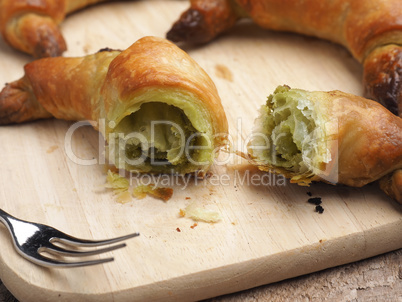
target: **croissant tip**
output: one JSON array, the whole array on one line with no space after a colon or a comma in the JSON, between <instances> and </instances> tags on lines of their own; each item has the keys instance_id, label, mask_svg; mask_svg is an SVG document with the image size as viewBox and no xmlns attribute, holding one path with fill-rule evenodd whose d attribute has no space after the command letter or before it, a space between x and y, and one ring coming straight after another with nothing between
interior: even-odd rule
<instances>
[{"instance_id":1,"label":"croissant tip","mask_svg":"<svg viewBox=\"0 0 402 302\"><path fill-rule=\"evenodd\" d=\"M380 180L380 188L389 196L398 202L402 204L402 169L399 169L390 174L385 176L381 179Z\"/></svg>"},{"instance_id":2,"label":"croissant tip","mask_svg":"<svg viewBox=\"0 0 402 302\"><path fill-rule=\"evenodd\" d=\"M67 48L64 38L57 23L52 18L48 16L37 14L23 14L18 18L17 22L8 24L3 36L6 41L13 47L31 55L36 59L46 57L50 57L61 56L62 54Z\"/></svg>"},{"instance_id":3,"label":"croissant tip","mask_svg":"<svg viewBox=\"0 0 402 302\"><path fill-rule=\"evenodd\" d=\"M182 42L200 44L205 43L213 39L209 33L205 19L201 12L195 9L189 9L181 15L179 20L174 23L171 29L167 32L166 37L169 40L173 42Z\"/></svg>"},{"instance_id":4,"label":"croissant tip","mask_svg":"<svg viewBox=\"0 0 402 302\"><path fill-rule=\"evenodd\" d=\"M364 62L364 70L363 83L366 97L372 99L376 100L394 114L398 116L402 117L402 47L397 45L387 45L373 52Z\"/></svg>"},{"instance_id":5,"label":"croissant tip","mask_svg":"<svg viewBox=\"0 0 402 302\"><path fill-rule=\"evenodd\" d=\"M24 100L27 96L21 91L15 89L13 84L6 83L5 87L1 90L0 95L0 125L5 125L14 123L18 122L18 117L15 117L18 115L19 109L24 102Z\"/></svg>"},{"instance_id":6,"label":"croissant tip","mask_svg":"<svg viewBox=\"0 0 402 302\"><path fill-rule=\"evenodd\" d=\"M45 32L41 34L40 40L38 42L35 46L33 51L33 55L36 59L41 58L62 56L63 52L67 50L66 44L63 37L58 35L57 36Z\"/></svg>"},{"instance_id":7,"label":"croissant tip","mask_svg":"<svg viewBox=\"0 0 402 302\"><path fill-rule=\"evenodd\" d=\"M36 102L36 99L33 99L29 92L25 90L24 85L24 78L16 81L5 85L5 86L0 92L0 125L5 125L21 123L43 118L50 116L45 110L38 110Z\"/></svg>"}]
</instances>

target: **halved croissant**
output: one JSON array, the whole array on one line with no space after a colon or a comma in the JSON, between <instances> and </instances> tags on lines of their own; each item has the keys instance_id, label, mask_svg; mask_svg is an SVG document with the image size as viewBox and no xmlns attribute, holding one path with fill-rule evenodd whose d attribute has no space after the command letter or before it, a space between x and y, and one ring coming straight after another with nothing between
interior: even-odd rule
<instances>
[{"instance_id":1,"label":"halved croissant","mask_svg":"<svg viewBox=\"0 0 402 302\"><path fill-rule=\"evenodd\" d=\"M8 85L0 92L0 124L19 123L36 119L54 117L67 120L90 120L95 128L102 132L109 145L108 157L116 167L143 172L168 173L187 173L208 169L214 158L215 153L225 142L228 129L227 119L214 83L201 67L183 51L165 39L153 37L144 37L124 51L103 50L95 54L76 58L45 58L34 61L25 66L25 74L23 78Z\"/></svg>"},{"instance_id":2,"label":"halved croissant","mask_svg":"<svg viewBox=\"0 0 402 302\"><path fill-rule=\"evenodd\" d=\"M280 173L290 178L291 182L307 185L313 181L322 181L336 184L343 184L355 187L360 187L384 177L381 186L386 193L400 202L402 194L401 178L402 166L402 119L392 114L380 104L371 100L339 91L321 92L317 91L311 92L299 89L291 89L286 86L279 86L273 94L269 96L266 104L261 109L260 115L256 120L255 127L252 138L248 146L248 153L250 160L262 170Z\"/></svg>"},{"instance_id":3,"label":"halved croissant","mask_svg":"<svg viewBox=\"0 0 402 302\"><path fill-rule=\"evenodd\" d=\"M83 8L89 5L106 1L108 0L38 0L34 1L24 0L2 0L0 3L0 31L5 41L15 48L21 51L32 55L37 58L59 56L66 50L66 44L58 26L64 19L67 14Z\"/></svg>"},{"instance_id":4,"label":"halved croissant","mask_svg":"<svg viewBox=\"0 0 402 302\"><path fill-rule=\"evenodd\" d=\"M364 67L363 81L367 97L380 102L396 115L402 115L402 2L398 0L381 0L377 1L365 0L337 0L333 1L319 0L307 0L303 1L289 0L284 1L270 0L191 0L191 7L185 11L167 34L167 38L175 42L182 41L196 43L204 43L210 41L218 35L234 26L239 19L250 18L261 27L267 29L292 32L319 37L341 44L347 48L351 53Z\"/></svg>"}]
</instances>

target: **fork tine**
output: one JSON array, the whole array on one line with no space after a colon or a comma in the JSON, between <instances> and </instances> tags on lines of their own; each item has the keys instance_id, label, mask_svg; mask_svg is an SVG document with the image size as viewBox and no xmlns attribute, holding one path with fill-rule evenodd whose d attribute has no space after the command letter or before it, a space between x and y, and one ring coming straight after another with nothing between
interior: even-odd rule
<instances>
[{"instance_id":1,"label":"fork tine","mask_svg":"<svg viewBox=\"0 0 402 302\"><path fill-rule=\"evenodd\" d=\"M75 267L79 267L95 265L109 262L114 261L114 257L107 258L103 258L94 260L78 261L72 262L74 261L61 261L57 260L38 254L37 254L35 258L31 257L27 257L26 253L21 255L23 256L32 262L41 266L48 267L69 268Z\"/></svg>"},{"instance_id":2,"label":"fork tine","mask_svg":"<svg viewBox=\"0 0 402 302\"><path fill-rule=\"evenodd\" d=\"M125 247L127 245L124 243L120 244L100 249L90 250L85 251L73 250L69 250L50 243L48 246L42 246L38 251L39 253L43 252L47 252L51 254L60 256L83 257L88 256L95 255L111 251L121 248Z\"/></svg>"},{"instance_id":3,"label":"fork tine","mask_svg":"<svg viewBox=\"0 0 402 302\"><path fill-rule=\"evenodd\" d=\"M52 237L51 242L59 242L75 246L82 246L93 247L111 244L126 240L141 235L138 233L134 233L114 238L103 240L88 240L75 237L69 235L62 232L61 232L53 238Z\"/></svg>"}]
</instances>

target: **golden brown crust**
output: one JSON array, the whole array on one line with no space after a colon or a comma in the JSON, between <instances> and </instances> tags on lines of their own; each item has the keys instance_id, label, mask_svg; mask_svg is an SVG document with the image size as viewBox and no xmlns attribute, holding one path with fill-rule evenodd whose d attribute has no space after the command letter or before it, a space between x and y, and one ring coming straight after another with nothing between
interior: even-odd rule
<instances>
[{"instance_id":1,"label":"golden brown crust","mask_svg":"<svg viewBox=\"0 0 402 302\"><path fill-rule=\"evenodd\" d=\"M3 37L10 45L19 50L29 54L36 58L60 56L67 48L63 37L58 26L51 17L39 16L36 14L27 14L20 17L17 22L13 23L7 24Z\"/></svg>"},{"instance_id":2,"label":"golden brown crust","mask_svg":"<svg viewBox=\"0 0 402 302\"><path fill-rule=\"evenodd\" d=\"M397 201L402 204L402 169L400 169L392 173L391 173L380 180L380 188L388 195Z\"/></svg>"},{"instance_id":3,"label":"golden brown crust","mask_svg":"<svg viewBox=\"0 0 402 302\"><path fill-rule=\"evenodd\" d=\"M365 60L364 64L363 83L365 91L365 96L378 101L391 111L393 113L402 117L402 47L395 45L389 45L375 49Z\"/></svg>"},{"instance_id":4,"label":"golden brown crust","mask_svg":"<svg viewBox=\"0 0 402 302\"><path fill-rule=\"evenodd\" d=\"M337 91L330 93L329 104L327 104L327 117L336 118L338 130L337 145L338 143L338 171L339 183L359 187L376 180L398 169L402 169L402 119L392 114L386 109L378 103L365 98Z\"/></svg>"},{"instance_id":5,"label":"golden brown crust","mask_svg":"<svg viewBox=\"0 0 402 302\"><path fill-rule=\"evenodd\" d=\"M359 187L388 176L402 168L402 119L393 114L377 102L358 96L338 91L331 91L327 92L306 92L302 94L313 104L313 109L317 116L315 122L321 129L325 129L325 136L326 148L331 152L331 161L326 164L322 162L314 164L320 168L313 174L309 173L303 174L272 165L261 165L262 160L257 158L249 147L249 155L252 164L259 165L260 170L280 173L289 178L293 182L304 185L314 181L322 181L336 183L355 187ZM396 176L386 183L393 183L386 186L385 192L394 198L395 189L401 181Z\"/></svg>"},{"instance_id":6,"label":"golden brown crust","mask_svg":"<svg viewBox=\"0 0 402 302\"><path fill-rule=\"evenodd\" d=\"M110 112L110 108L113 104L115 95L123 102L128 101L146 89L170 88L188 92L194 95L200 100L202 100L203 106L210 112L214 112L210 117L212 118L211 125L215 134L227 133L227 120L215 85L211 79L190 56L182 50L166 40L150 37L138 40L135 44L135 47L131 47L124 51L111 62L102 92L105 99L105 110Z\"/></svg>"},{"instance_id":7,"label":"golden brown crust","mask_svg":"<svg viewBox=\"0 0 402 302\"><path fill-rule=\"evenodd\" d=\"M66 50L66 44L58 26L64 19L66 14L94 3L106 1L104 0L57 0L59 1L45 0L30 1L26 0L2 0L0 3L0 30L5 41L15 48L32 55L37 58L59 56Z\"/></svg>"},{"instance_id":8,"label":"golden brown crust","mask_svg":"<svg viewBox=\"0 0 402 302\"><path fill-rule=\"evenodd\" d=\"M146 37L139 40L126 50L122 52L109 50L104 50L92 55L76 58L45 58L28 63L25 67L25 77L8 85L0 92L0 112L5 112L0 118L0 124L17 123L33 120L37 117L36 104L40 104L46 113L45 117L53 116L60 119L73 120L97 120L107 117L116 107L133 101L134 97L150 89L173 89L190 94L200 102L211 118L211 125L214 134L223 133L227 134L228 130L227 120L216 87L210 78L193 59L172 43L163 39L152 37ZM13 103L16 98L24 99L19 109L14 108Z\"/></svg>"},{"instance_id":9,"label":"golden brown crust","mask_svg":"<svg viewBox=\"0 0 402 302\"><path fill-rule=\"evenodd\" d=\"M71 58L58 57L54 58L45 58L28 63L24 68L26 77L35 96L45 109L55 118L69 120L95 120L99 118L96 114L98 113L99 99L99 89L105 78L107 69L110 63L120 52L118 51L104 51L83 57Z\"/></svg>"},{"instance_id":10,"label":"golden brown crust","mask_svg":"<svg viewBox=\"0 0 402 302\"><path fill-rule=\"evenodd\" d=\"M234 25L236 20L245 17L250 18L261 27L267 29L293 32L323 38L345 46L358 61L365 64L370 70L365 71L365 86L369 96L385 105L396 114L402 114L395 112L395 106L401 108L400 87L396 92L396 84L389 85L385 84L376 85L384 79L383 72L388 75L385 80L391 83L400 83L401 68L399 63L392 59L396 57L393 53L383 54L381 60L388 67L372 66L373 51L389 44L402 46L402 2L398 0L382 0L378 1L364 0L359 1L351 0L322 1L312 0L299 1L293 0L279 1L275 0L199 0L191 2L191 6L172 27L167 36L175 42L181 42L204 43L211 40ZM381 69L379 74L374 73L374 69ZM209 9L203 9L207 4ZM392 88L390 93L388 88Z\"/></svg>"},{"instance_id":11,"label":"golden brown crust","mask_svg":"<svg viewBox=\"0 0 402 302\"><path fill-rule=\"evenodd\" d=\"M176 23L174 23L171 30L167 34L167 38L172 41L177 42L183 41L191 43L206 43L219 34L232 27L239 18L233 8L229 0L217 0L213 1L195 0L191 0L191 8L184 12Z\"/></svg>"},{"instance_id":12,"label":"golden brown crust","mask_svg":"<svg viewBox=\"0 0 402 302\"><path fill-rule=\"evenodd\" d=\"M0 114L0 124L17 123L52 116L59 119L74 120L87 120L102 133L109 145L108 159L120 169L135 169L141 172L160 173L190 173L209 168L219 150L226 142L228 127L226 116L215 85L202 68L185 52L167 40L153 37L146 37L139 40L123 52L118 51L104 50L95 54L77 58L43 58L25 65L25 77L5 87L0 94ZM140 161L130 154L133 144L128 141L147 127L153 127L152 122L173 122L178 118L182 120L178 126L168 127L172 132L171 138L161 131L166 140L176 137L175 127L186 141L177 141L182 149L181 160L178 164L170 162L169 157L161 164L152 164L153 157L149 157L150 163L143 164L148 158ZM168 107L173 110L159 120L154 118L154 112L149 107L160 111ZM136 118L143 107L149 108L143 111L151 116L144 117L145 122L140 119L141 128L135 126ZM183 153L194 149L190 144L194 141L204 147L201 153ZM148 152L153 152L150 147L141 146ZM18 106L14 106L17 99L22 99ZM196 142L197 136L205 138ZM149 140L153 140L152 133Z\"/></svg>"},{"instance_id":13,"label":"golden brown crust","mask_svg":"<svg viewBox=\"0 0 402 302\"><path fill-rule=\"evenodd\" d=\"M368 0L360 1L349 0L327 1L308 0L302 1L288 0L284 1L268 0L257 0L253 1L247 0L193 0L190 7L175 24L169 34L176 37L182 41L189 38L196 42L197 37L191 36L184 32L180 35L179 31L188 24L190 29L199 27L200 30L192 34L200 34L200 42L213 39L217 35L234 25L233 21L242 17L248 17L261 27L274 30L294 32L323 38L346 46L360 63L368 53L376 47L391 43L397 43L402 44L402 37L400 33L402 29L402 3L397 0L372 1Z\"/></svg>"},{"instance_id":14,"label":"golden brown crust","mask_svg":"<svg viewBox=\"0 0 402 302\"><path fill-rule=\"evenodd\" d=\"M30 87L29 83L27 81L26 77L21 79L10 84L6 84L5 88L0 92L0 125L3 125L13 123L19 123L38 119L52 117L38 102Z\"/></svg>"}]
</instances>

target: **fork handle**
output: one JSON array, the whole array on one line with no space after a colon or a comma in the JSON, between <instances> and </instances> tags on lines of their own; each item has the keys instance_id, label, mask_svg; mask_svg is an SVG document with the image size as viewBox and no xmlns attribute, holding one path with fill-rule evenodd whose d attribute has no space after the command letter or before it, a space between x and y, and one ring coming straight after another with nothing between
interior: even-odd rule
<instances>
[{"instance_id":1,"label":"fork handle","mask_svg":"<svg viewBox=\"0 0 402 302\"><path fill-rule=\"evenodd\" d=\"M10 220L22 221L25 222L25 221L19 219L9 214L0 208L0 220L11 232L13 229L12 224Z\"/></svg>"},{"instance_id":2,"label":"fork handle","mask_svg":"<svg viewBox=\"0 0 402 302\"><path fill-rule=\"evenodd\" d=\"M9 217L12 215L10 215L4 211L5 210L0 209L0 220L3 224L8 225Z\"/></svg>"}]
</instances>

